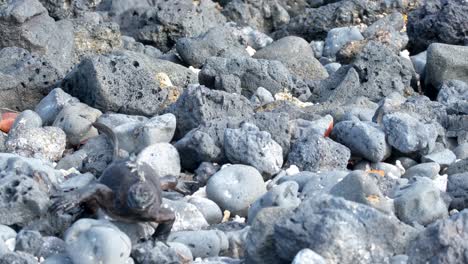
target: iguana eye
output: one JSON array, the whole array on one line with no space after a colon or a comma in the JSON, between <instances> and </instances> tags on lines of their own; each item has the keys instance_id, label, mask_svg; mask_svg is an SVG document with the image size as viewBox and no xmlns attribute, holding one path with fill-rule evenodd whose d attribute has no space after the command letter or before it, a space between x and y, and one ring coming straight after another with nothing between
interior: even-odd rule
<instances>
[{"instance_id":1,"label":"iguana eye","mask_svg":"<svg viewBox=\"0 0 468 264\"><path fill-rule=\"evenodd\" d=\"M132 185L128 191L127 199L127 203L130 208L132 208L140 210L147 208L153 203L155 196L154 194L147 185L144 185L140 183L139 183Z\"/></svg>"}]
</instances>

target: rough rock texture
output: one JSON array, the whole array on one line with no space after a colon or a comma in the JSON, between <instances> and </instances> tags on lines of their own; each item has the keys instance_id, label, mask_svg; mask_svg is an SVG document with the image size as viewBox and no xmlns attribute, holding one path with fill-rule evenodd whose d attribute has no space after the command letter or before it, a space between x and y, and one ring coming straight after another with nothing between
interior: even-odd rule
<instances>
[{"instance_id":1,"label":"rough rock texture","mask_svg":"<svg viewBox=\"0 0 468 264\"><path fill-rule=\"evenodd\" d=\"M332 137L336 139L340 143L348 147L353 154L363 157L373 162L380 162L389 156L391 152L391 148L386 141L386 137L384 132L379 127L372 123L367 123L359 121L344 121L336 124L333 129L332 133Z\"/></svg>"},{"instance_id":2,"label":"rough rock texture","mask_svg":"<svg viewBox=\"0 0 468 264\"><path fill-rule=\"evenodd\" d=\"M261 131L254 125L250 123L244 123L240 129L225 129L224 144L226 157L234 164L244 164L253 166L263 174L270 176L279 172L283 164L283 154L281 146L272 139L270 133L265 131Z\"/></svg>"},{"instance_id":3,"label":"rough rock texture","mask_svg":"<svg viewBox=\"0 0 468 264\"><path fill-rule=\"evenodd\" d=\"M113 20L119 24L123 34L133 37L138 41L144 43L151 44L165 52L170 50L179 38L184 37L192 37L197 36L205 32L210 28L222 24L226 21L217 8L216 4L209 0L202 0L195 3L191 0L170 1L160 0L155 1L131 4L119 8L119 2L109 4L112 6L102 7L108 10L114 9L115 16L112 16Z\"/></svg>"},{"instance_id":4,"label":"rough rock texture","mask_svg":"<svg viewBox=\"0 0 468 264\"><path fill-rule=\"evenodd\" d=\"M333 3L316 8L308 8L299 15L291 19L289 23L283 26L275 33L275 37L278 38L288 35L294 35L302 37L309 41L324 39L329 31L334 28L355 25L362 23L369 24L378 20L384 14L396 10L404 13L419 2L415 0L400 2L391 2L380 0L376 1L364 0L347 0Z\"/></svg>"},{"instance_id":5,"label":"rough rock texture","mask_svg":"<svg viewBox=\"0 0 468 264\"><path fill-rule=\"evenodd\" d=\"M468 261L468 257L466 253L468 249L466 242L468 235L468 210L464 210L446 219L440 220L426 228L423 232L418 235L417 238L410 243L407 251L408 257L408 264L427 263L463 263Z\"/></svg>"},{"instance_id":6,"label":"rough rock texture","mask_svg":"<svg viewBox=\"0 0 468 264\"><path fill-rule=\"evenodd\" d=\"M306 199L291 215L280 220L275 226L274 236L276 243L276 248L280 257L286 261L292 261L297 252L304 248L310 248L329 261L336 263L381 263L388 262L393 255L404 253L407 245L416 235L415 229L400 222L393 216L387 215L367 206L329 196Z\"/></svg>"},{"instance_id":7,"label":"rough rock texture","mask_svg":"<svg viewBox=\"0 0 468 264\"><path fill-rule=\"evenodd\" d=\"M291 89L294 85L289 71L283 64L278 61L272 61L248 58L235 58L229 59L216 57L208 59L199 76L200 83L207 86L218 90L222 90L227 92L241 94L249 98L255 93L258 87L263 87L273 94L283 91L285 89Z\"/></svg>"},{"instance_id":8,"label":"rough rock texture","mask_svg":"<svg viewBox=\"0 0 468 264\"><path fill-rule=\"evenodd\" d=\"M314 56L314 54L308 42L298 37L290 36L277 40L266 47L256 52L253 58L271 60L277 60L283 63L289 70L293 74L303 79L309 79L316 80L328 78L328 75L325 69Z\"/></svg>"},{"instance_id":9,"label":"rough rock texture","mask_svg":"<svg viewBox=\"0 0 468 264\"><path fill-rule=\"evenodd\" d=\"M149 58L143 54L125 51L104 55L97 55L83 59L77 67L66 77L62 83L64 90L72 95L77 97L83 102L102 111L111 111L132 114L152 115L160 113L167 106L176 101L180 93L179 89L165 85L161 82L160 76L165 73L175 86L184 87L190 83L196 82L197 77L186 68L167 61Z\"/></svg>"},{"instance_id":10,"label":"rough rock texture","mask_svg":"<svg viewBox=\"0 0 468 264\"><path fill-rule=\"evenodd\" d=\"M432 43L436 43L436 42L449 44L460 45L467 44L468 30L468 26L466 22L468 19L468 7L463 0L433 0L431 1L424 1L420 7L408 14L408 18L407 29L410 40L411 49L415 52L419 52L424 50Z\"/></svg>"},{"instance_id":11,"label":"rough rock texture","mask_svg":"<svg viewBox=\"0 0 468 264\"><path fill-rule=\"evenodd\" d=\"M216 118L225 118L229 117L234 118L247 119L253 115L253 109L250 103L246 98L239 95L227 93L228 92L211 90L203 86L199 86L193 85L184 90L184 92L179 98L176 103L171 106L167 111L173 113L177 119L177 125L176 138L179 138L198 126Z\"/></svg>"},{"instance_id":12,"label":"rough rock texture","mask_svg":"<svg viewBox=\"0 0 468 264\"><path fill-rule=\"evenodd\" d=\"M346 147L328 138L326 138L321 135L312 134L297 141L292 145L290 154L289 153L286 165L297 165L301 170L314 171L330 169L335 169L346 168L350 155L350 150Z\"/></svg>"},{"instance_id":13,"label":"rough rock texture","mask_svg":"<svg viewBox=\"0 0 468 264\"><path fill-rule=\"evenodd\" d=\"M209 30L202 35L191 38L182 38L178 40L176 45L177 51L181 57L187 64L197 68L201 68L205 64L207 59L214 56L228 58L245 57L249 57L249 55L245 48L241 43L238 36L235 33L233 28L225 27L216 27Z\"/></svg>"},{"instance_id":14,"label":"rough rock texture","mask_svg":"<svg viewBox=\"0 0 468 264\"><path fill-rule=\"evenodd\" d=\"M36 53L31 53L25 49L14 47L0 49L0 107L4 107L18 110L33 109L38 102L47 94L52 86L62 78L62 73L56 67L52 66L50 61L43 56Z\"/></svg>"}]
</instances>

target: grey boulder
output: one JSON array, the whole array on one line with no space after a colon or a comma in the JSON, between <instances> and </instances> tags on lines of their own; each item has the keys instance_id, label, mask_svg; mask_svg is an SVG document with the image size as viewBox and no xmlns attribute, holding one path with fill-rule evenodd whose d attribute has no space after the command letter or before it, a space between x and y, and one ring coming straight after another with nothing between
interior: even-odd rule
<instances>
[{"instance_id":1,"label":"grey boulder","mask_svg":"<svg viewBox=\"0 0 468 264\"><path fill-rule=\"evenodd\" d=\"M208 181L206 188L207 197L219 205L224 210L229 210L232 214L236 214L240 216L247 216L249 206L253 203L266 192L266 188L262 176L255 168L244 165L231 165L221 170L212 176Z\"/></svg>"},{"instance_id":2,"label":"grey boulder","mask_svg":"<svg viewBox=\"0 0 468 264\"><path fill-rule=\"evenodd\" d=\"M258 127L250 123L245 123L238 129L233 129L227 128L224 133L224 146L226 157L233 163L237 163L254 166L259 172L268 176L271 176L279 172L283 164L283 151L280 145L273 140L268 132L259 130Z\"/></svg>"},{"instance_id":3,"label":"grey boulder","mask_svg":"<svg viewBox=\"0 0 468 264\"><path fill-rule=\"evenodd\" d=\"M343 121L336 124L333 128L331 136L338 142L346 146L350 149L352 154L363 157L372 162L378 162L382 161L389 156L391 152L391 148L386 141L386 137L385 134L379 126L373 123L369 123L358 121Z\"/></svg>"}]
</instances>

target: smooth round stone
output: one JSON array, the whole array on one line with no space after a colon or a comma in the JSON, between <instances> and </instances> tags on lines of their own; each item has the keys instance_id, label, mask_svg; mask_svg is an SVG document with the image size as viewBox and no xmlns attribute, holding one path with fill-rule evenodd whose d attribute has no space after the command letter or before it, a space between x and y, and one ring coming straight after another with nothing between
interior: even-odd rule
<instances>
[{"instance_id":1,"label":"smooth round stone","mask_svg":"<svg viewBox=\"0 0 468 264\"><path fill-rule=\"evenodd\" d=\"M327 263L325 259L321 256L312 250L307 248L298 252L294 259L293 260L292 264L325 264Z\"/></svg>"},{"instance_id":2,"label":"smooth round stone","mask_svg":"<svg viewBox=\"0 0 468 264\"><path fill-rule=\"evenodd\" d=\"M6 242L7 241L11 239L15 239L17 235L17 232L13 229L6 225L0 225L0 239L1 239Z\"/></svg>"},{"instance_id":3,"label":"smooth round stone","mask_svg":"<svg viewBox=\"0 0 468 264\"><path fill-rule=\"evenodd\" d=\"M198 257L204 258L218 256L221 251L226 250L229 246L228 240L226 236L222 231L216 230L202 230L198 231L184 231L171 233L166 241L172 242L176 242L181 243L188 246L192 253L193 257L197 258Z\"/></svg>"},{"instance_id":4,"label":"smooth round stone","mask_svg":"<svg viewBox=\"0 0 468 264\"><path fill-rule=\"evenodd\" d=\"M138 141L137 152L138 152L148 146L158 143L169 143L172 139L174 135L176 128L176 118L173 114L170 113L154 117L147 121L142 127L138 129Z\"/></svg>"},{"instance_id":5,"label":"smooth round stone","mask_svg":"<svg viewBox=\"0 0 468 264\"><path fill-rule=\"evenodd\" d=\"M168 143L158 143L147 147L141 151L137 157L137 161L146 163L156 172L159 177L172 176L178 176L181 171L180 159L178 151L175 147Z\"/></svg>"},{"instance_id":6,"label":"smooth round stone","mask_svg":"<svg viewBox=\"0 0 468 264\"><path fill-rule=\"evenodd\" d=\"M200 197L192 197L188 199L188 203L195 205L205 218L210 225L217 224L221 222L223 217L222 211L216 203L206 198Z\"/></svg>"},{"instance_id":7,"label":"smooth round stone","mask_svg":"<svg viewBox=\"0 0 468 264\"><path fill-rule=\"evenodd\" d=\"M41 118L46 125L50 125L55 119L58 114L63 108L66 104L75 103L79 102L79 100L66 93L60 88L55 88L45 97L36 105L35 110Z\"/></svg>"},{"instance_id":8,"label":"smooth round stone","mask_svg":"<svg viewBox=\"0 0 468 264\"><path fill-rule=\"evenodd\" d=\"M12 126L11 127L9 134L11 134L15 133L17 129L24 130L22 129L29 128L38 128L42 127L43 123L41 117L35 112L30 110L26 110L22 112L16 117L16 118Z\"/></svg>"},{"instance_id":9,"label":"smooth round stone","mask_svg":"<svg viewBox=\"0 0 468 264\"><path fill-rule=\"evenodd\" d=\"M463 143L456 147L453 151L456 156L457 159L464 159L468 158L468 143Z\"/></svg>"},{"instance_id":10,"label":"smooth round stone","mask_svg":"<svg viewBox=\"0 0 468 264\"><path fill-rule=\"evenodd\" d=\"M46 237L43 237L42 240L43 242L39 251L39 256L44 258L46 259L55 255L66 254L66 246L65 242L61 239L56 237L50 236Z\"/></svg>"},{"instance_id":11,"label":"smooth round stone","mask_svg":"<svg viewBox=\"0 0 468 264\"><path fill-rule=\"evenodd\" d=\"M442 168L448 167L448 166L456 161L456 156L452 151L448 149L444 149L444 150L438 152L432 153L422 157L421 160L423 162L435 162L439 164Z\"/></svg>"},{"instance_id":12,"label":"smooth round stone","mask_svg":"<svg viewBox=\"0 0 468 264\"><path fill-rule=\"evenodd\" d=\"M437 176L441 168L439 164L435 162L429 162L425 163L422 163L411 167L407 169L405 173L402 177L410 179L411 178L417 176L423 177L427 177L433 179Z\"/></svg>"},{"instance_id":13,"label":"smooth round stone","mask_svg":"<svg viewBox=\"0 0 468 264\"><path fill-rule=\"evenodd\" d=\"M71 226L66 232L64 238L67 245L67 251L74 264L95 264L102 263L125 264L129 258L132 246L131 242L128 236L122 232L108 221L89 219L80 219Z\"/></svg>"},{"instance_id":14,"label":"smooth round stone","mask_svg":"<svg viewBox=\"0 0 468 264\"><path fill-rule=\"evenodd\" d=\"M249 207L252 203L266 192L266 187L261 174L253 167L245 165L231 165L221 170L211 177L208 182L206 188L207 197L219 205L224 210L228 210L235 215L238 215L243 217L247 216L247 212Z\"/></svg>"},{"instance_id":15,"label":"smooth round stone","mask_svg":"<svg viewBox=\"0 0 468 264\"><path fill-rule=\"evenodd\" d=\"M90 138L98 136L98 131L92 125L102 113L102 112L87 105L82 103L72 103L64 106L57 116L53 124L53 126L59 127L66 133L67 137L67 142L75 146Z\"/></svg>"}]
</instances>

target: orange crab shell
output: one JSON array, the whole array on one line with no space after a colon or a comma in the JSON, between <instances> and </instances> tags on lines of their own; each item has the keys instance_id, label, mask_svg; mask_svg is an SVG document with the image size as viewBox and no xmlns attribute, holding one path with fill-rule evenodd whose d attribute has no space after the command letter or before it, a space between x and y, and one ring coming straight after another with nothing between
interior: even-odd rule
<instances>
[{"instance_id":1,"label":"orange crab shell","mask_svg":"<svg viewBox=\"0 0 468 264\"><path fill-rule=\"evenodd\" d=\"M1 114L0 126L0 130L3 132L8 133L10 130L15 120L18 115L17 113L10 112L6 112Z\"/></svg>"}]
</instances>

